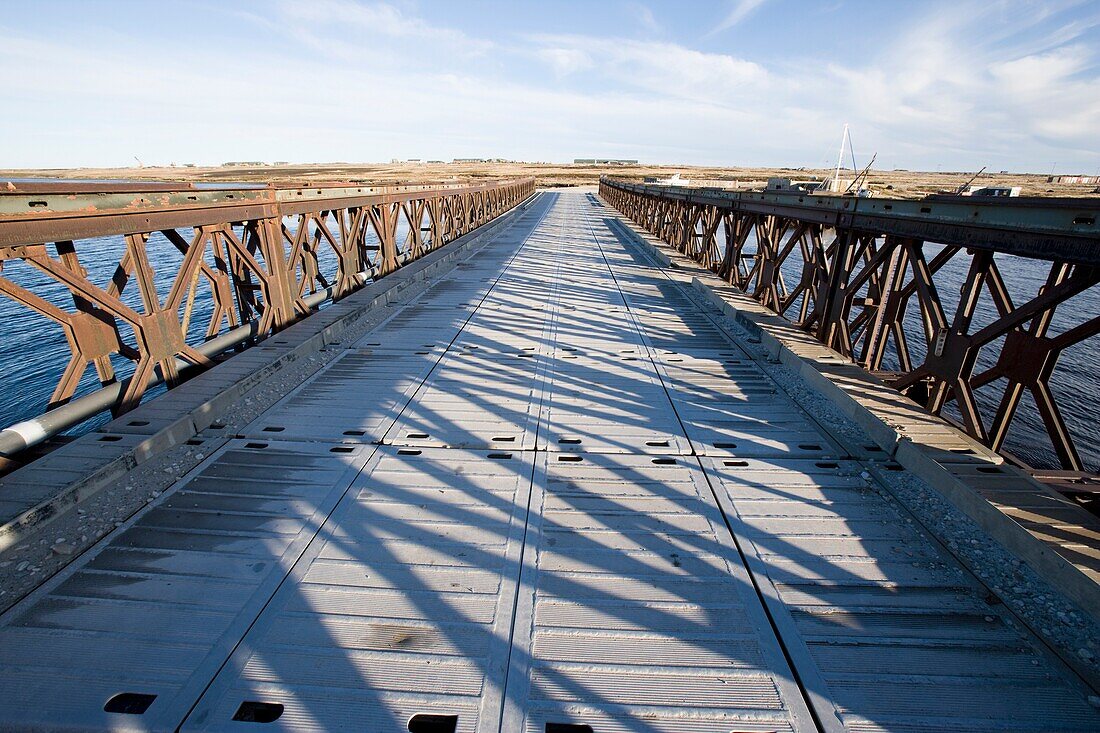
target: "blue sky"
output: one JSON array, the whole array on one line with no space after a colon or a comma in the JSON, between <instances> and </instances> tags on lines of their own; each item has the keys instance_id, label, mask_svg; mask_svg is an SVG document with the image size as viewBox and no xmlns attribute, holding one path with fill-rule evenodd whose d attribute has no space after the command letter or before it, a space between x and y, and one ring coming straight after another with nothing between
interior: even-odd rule
<instances>
[{"instance_id":1,"label":"blue sky","mask_svg":"<svg viewBox=\"0 0 1100 733\"><path fill-rule=\"evenodd\" d=\"M127 0L88 2L0 2L0 99L0 167L132 165L135 155L148 164L260 160L373 162L399 158L499 157L553 161L596 156L629 157L652 163L720 165L827 165L834 161L843 123L849 122L859 162L878 152L877 168L1029 170L1096 173L1100 166L1100 4L1094 0L902 2L883 0L566 1L292 0L260 2Z\"/></svg>"}]
</instances>

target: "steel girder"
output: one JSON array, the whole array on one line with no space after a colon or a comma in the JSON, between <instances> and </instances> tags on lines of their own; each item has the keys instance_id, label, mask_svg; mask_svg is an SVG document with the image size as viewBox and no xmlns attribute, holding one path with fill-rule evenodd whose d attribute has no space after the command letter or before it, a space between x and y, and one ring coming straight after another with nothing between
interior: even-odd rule
<instances>
[{"instance_id":1,"label":"steel girder","mask_svg":"<svg viewBox=\"0 0 1100 733\"><path fill-rule=\"evenodd\" d=\"M875 216L857 214L864 201L839 197L744 194L710 190L641 186L604 178L599 186L601 196L640 226L869 371L876 373L938 415L953 404L962 430L995 450L1001 450L1025 393L1030 393L1062 468L1077 472L1086 470L1049 381L1061 355L1067 349L1100 333L1100 314L1062 308L1074 325L1050 334L1055 310L1100 282L1100 235L1081 234L1096 223L1093 213L1079 211L1097 202L1051 202L1053 215L1044 219L1038 202L1026 202L1013 228L1010 208L999 208L995 227L964 221L927 220L919 227L912 212L923 202L875 200ZM1006 257L1030 255L1035 267L1047 269L1043 285L1014 301L999 265ZM959 295L937 286L937 275L951 262L965 261L969 270ZM984 293L996 314L988 323L973 326L979 299ZM982 410L976 392L993 396ZM883 371L889 356L897 370ZM937 237L927 240L911 235L922 232Z\"/></svg>"},{"instance_id":2,"label":"steel girder","mask_svg":"<svg viewBox=\"0 0 1100 733\"><path fill-rule=\"evenodd\" d=\"M373 278L381 277L488 222L525 200L535 191L533 178L468 185L385 186L323 185L307 188L262 186L217 190L162 184L20 184L0 193L0 293L57 325L68 342L70 357L45 408L54 408L71 400L88 366L93 365L102 386L116 383L118 357L133 363L133 373L126 377L113 411L117 415L135 407L155 376L172 386L180 379L178 360L197 367L209 366L212 359L195 348L229 329L251 324L258 339L273 333L314 311L320 293L337 301ZM113 275L105 285L93 282L80 257L103 256L88 239L102 237L125 242ZM183 257L177 264L151 261L148 242L158 232ZM192 327L201 293L213 302L200 329ZM67 291L72 306L67 308L41 291L59 287ZM20 278L12 274L11 262L20 260L38 275ZM129 286L138 288L140 305L122 295ZM176 267L167 279L165 267Z\"/></svg>"}]
</instances>

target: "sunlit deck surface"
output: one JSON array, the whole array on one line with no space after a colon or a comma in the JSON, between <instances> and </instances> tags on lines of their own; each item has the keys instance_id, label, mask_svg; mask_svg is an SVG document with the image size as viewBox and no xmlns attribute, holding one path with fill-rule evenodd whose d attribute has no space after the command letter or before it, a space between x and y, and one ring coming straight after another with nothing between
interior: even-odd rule
<instances>
[{"instance_id":1,"label":"sunlit deck surface","mask_svg":"<svg viewBox=\"0 0 1100 733\"><path fill-rule=\"evenodd\" d=\"M800 731L1087 731L1100 725L1083 686L1009 615L865 470L871 456L851 454L772 380L689 289L669 279L592 192L548 193L538 195L516 221L362 339L339 345L342 355L294 390L162 496L0 619L0 728L7 730L157 730L525 731L542 733Z\"/></svg>"}]
</instances>

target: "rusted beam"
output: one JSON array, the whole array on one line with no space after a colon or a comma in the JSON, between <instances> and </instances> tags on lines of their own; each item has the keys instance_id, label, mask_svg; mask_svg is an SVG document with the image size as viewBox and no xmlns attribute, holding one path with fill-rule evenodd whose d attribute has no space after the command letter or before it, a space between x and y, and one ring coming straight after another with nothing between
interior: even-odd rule
<instances>
[{"instance_id":1,"label":"rusted beam","mask_svg":"<svg viewBox=\"0 0 1100 733\"><path fill-rule=\"evenodd\" d=\"M923 202L637 185L605 178L600 183L601 196L635 222L784 317L801 297L794 322L825 344L877 373L891 353L901 368L890 381L937 415L953 402L969 435L1000 451L1024 394L1030 392L1059 462L1067 471L1083 470L1075 437L1096 441L1096 435L1071 436L1049 382L1062 350L1100 334L1100 315L1067 312L1073 322L1058 335L1048 335L1055 309L1100 283L1100 228L1095 224L1100 206L1095 199L988 202L938 198ZM1050 277L1035 296L1014 305L996 262L1007 254L1049 261ZM970 265L962 290L940 288L942 268L963 257ZM978 391L1005 379L999 405L989 404L990 422L984 418ZM997 316L972 330L979 299L988 296ZM974 375L982 349L996 350L996 366ZM797 268L798 284L788 289L786 278ZM906 317L914 301L920 318ZM721 244L716 234L718 220L724 229ZM928 244L944 245L935 252Z\"/></svg>"},{"instance_id":2,"label":"rusted beam","mask_svg":"<svg viewBox=\"0 0 1100 733\"><path fill-rule=\"evenodd\" d=\"M724 211L782 217L870 233L992 251L1032 258L1096 266L1100 265L1100 248L1095 246L1100 233L1100 199L1044 198L981 199L966 197L931 197L925 200L909 200L828 195L795 194L778 192L741 192L671 186L644 185L603 178L600 183L603 190L614 186L624 195L716 207Z\"/></svg>"},{"instance_id":3,"label":"rusted beam","mask_svg":"<svg viewBox=\"0 0 1100 733\"><path fill-rule=\"evenodd\" d=\"M83 373L93 363L103 385L116 380L111 355L133 363L110 408L117 414L137 406L147 386L157 380L173 385L180 379L179 365L208 366L211 355L196 348L219 340L226 330L248 325L252 338L262 338L309 314L316 305L306 293L341 299L372 278L382 276L508 211L534 193L533 178L477 183L378 187L350 184L292 187L261 186L211 190L172 184L117 184L96 188L83 184L19 185L0 193L0 293L59 327L71 350L48 407L56 407L72 399ZM89 278L78 257L93 237L113 237L126 245L110 281L104 287ZM33 292L42 283L22 285L3 269L4 263L18 259L66 293L70 304ZM164 286L167 264L151 260L148 242L153 234L162 235L183 257ZM213 303L202 340L187 340L199 290ZM331 282L318 258L322 247L332 250L336 263ZM122 299L123 290L135 281L141 305L135 309ZM397 242L400 221L411 227L408 236ZM103 256L101 248L85 256Z\"/></svg>"}]
</instances>

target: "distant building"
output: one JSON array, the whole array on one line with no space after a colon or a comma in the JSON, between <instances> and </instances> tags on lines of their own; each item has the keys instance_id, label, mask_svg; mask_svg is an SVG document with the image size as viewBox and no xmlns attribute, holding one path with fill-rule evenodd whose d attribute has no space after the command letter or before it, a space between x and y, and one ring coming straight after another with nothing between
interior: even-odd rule
<instances>
[{"instance_id":1,"label":"distant building","mask_svg":"<svg viewBox=\"0 0 1100 733\"><path fill-rule=\"evenodd\" d=\"M822 182L814 180L808 181L793 181L789 178L777 177L772 177L767 180L766 191L771 192L804 193L811 193L818 190L822 186Z\"/></svg>"},{"instance_id":2,"label":"distant building","mask_svg":"<svg viewBox=\"0 0 1100 733\"><path fill-rule=\"evenodd\" d=\"M687 179L683 179L678 172L667 178L663 179L655 177L646 177L643 182L657 185L676 186L688 186L692 183Z\"/></svg>"},{"instance_id":3,"label":"distant building","mask_svg":"<svg viewBox=\"0 0 1100 733\"><path fill-rule=\"evenodd\" d=\"M579 158L572 161L576 165L636 165L640 162L635 159L597 159L599 158L583 159Z\"/></svg>"},{"instance_id":4,"label":"distant building","mask_svg":"<svg viewBox=\"0 0 1100 733\"><path fill-rule=\"evenodd\" d=\"M972 186L963 193L964 196L981 197L1018 197L1021 192L1021 187L993 186L984 186L980 187Z\"/></svg>"},{"instance_id":5,"label":"distant building","mask_svg":"<svg viewBox=\"0 0 1100 733\"><path fill-rule=\"evenodd\" d=\"M267 165L261 161L235 161L233 162L227 162L222 164L222 167L261 167Z\"/></svg>"},{"instance_id":6,"label":"distant building","mask_svg":"<svg viewBox=\"0 0 1100 733\"><path fill-rule=\"evenodd\" d=\"M1095 184L1100 183L1100 176L1074 175L1062 175L1058 176L1048 176L1047 183L1072 184Z\"/></svg>"},{"instance_id":7,"label":"distant building","mask_svg":"<svg viewBox=\"0 0 1100 733\"><path fill-rule=\"evenodd\" d=\"M489 162L489 160L484 158L454 158L452 162L455 163L482 163Z\"/></svg>"}]
</instances>

